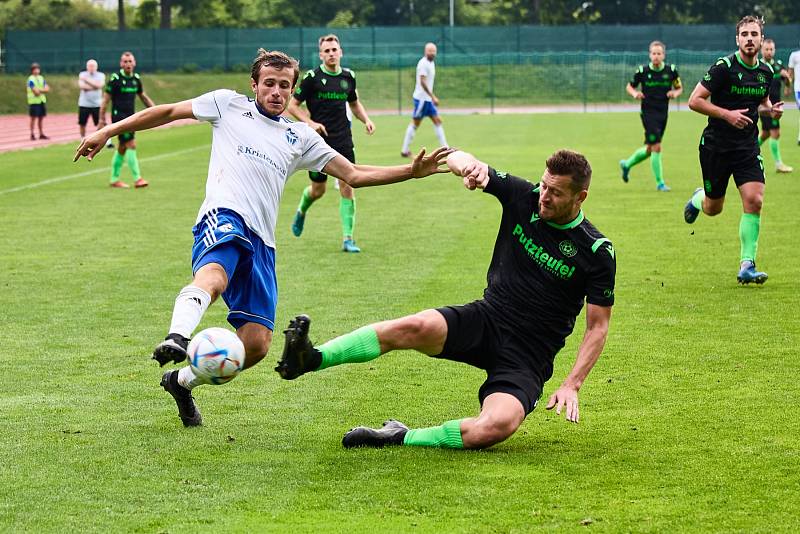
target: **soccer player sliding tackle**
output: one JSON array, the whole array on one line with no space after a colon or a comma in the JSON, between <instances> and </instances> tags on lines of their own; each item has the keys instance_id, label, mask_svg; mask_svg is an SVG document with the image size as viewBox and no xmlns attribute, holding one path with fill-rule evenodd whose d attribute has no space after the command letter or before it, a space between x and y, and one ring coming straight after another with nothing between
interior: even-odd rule
<instances>
[{"instance_id":1,"label":"soccer player sliding tackle","mask_svg":"<svg viewBox=\"0 0 800 534\"><path fill-rule=\"evenodd\" d=\"M587 196L592 167L581 154L561 149L548 159L540 182L535 184L494 169L465 152L456 152L448 157L448 165L469 190L479 188L497 198L504 208L483 298L468 304L431 309L398 319L371 324L315 347L309 340L310 317L299 315L288 326L283 356L275 370L285 379L293 379L311 371L317 372L336 365L367 362L391 351L413 349L429 356L461 362L486 370L487 378L477 393L481 406L478 416L448 421L437 427L410 429L396 420L385 421L383 428L356 427L343 436L344 447L398 445L478 449L491 446L510 437L535 408L546 381L553 375L553 360L572 331L579 312L587 302L586 327L575 364L559 388L550 397L546 408L565 409L568 421L579 422L578 392L604 348L614 301L615 253L612 244L585 218L581 207Z\"/></svg>"}]
</instances>

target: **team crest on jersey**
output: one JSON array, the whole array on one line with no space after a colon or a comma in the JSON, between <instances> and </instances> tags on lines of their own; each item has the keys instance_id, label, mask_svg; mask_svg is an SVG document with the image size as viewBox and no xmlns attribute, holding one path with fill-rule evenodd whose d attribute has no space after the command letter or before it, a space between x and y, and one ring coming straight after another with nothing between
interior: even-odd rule
<instances>
[{"instance_id":1,"label":"team crest on jersey","mask_svg":"<svg viewBox=\"0 0 800 534\"><path fill-rule=\"evenodd\" d=\"M342 80L341 79L340 84L341 89L346 90L349 88L349 85L347 81L346 80Z\"/></svg>"},{"instance_id":2,"label":"team crest on jersey","mask_svg":"<svg viewBox=\"0 0 800 534\"><path fill-rule=\"evenodd\" d=\"M290 128L287 128L286 133L286 137L287 141L291 146L295 145L298 139L298 135Z\"/></svg>"},{"instance_id":3,"label":"team crest on jersey","mask_svg":"<svg viewBox=\"0 0 800 534\"><path fill-rule=\"evenodd\" d=\"M766 81L765 77L762 73L758 73L757 76L757 81L760 83L765 83Z\"/></svg>"},{"instance_id":4,"label":"team crest on jersey","mask_svg":"<svg viewBox=\"0 0 800 534\"><path fill-rule=\"evenodd\" d=\"M577 252L577 248L575 244L570 240L564 240L559 244L559 248L562 253L567 257L571 257L575 256Z\"/></svg>"},{"instance_id":5,"label":"team crest on jersey","mask_svg":"<svg viewBox=\"0 0 800 534\"><path fill-rule=\"evenodd\" d=\"M703 79L706 81L710 81L711 79L711 75L707 73L707 74L704 75Z\"/></svg>"}]
</instances>

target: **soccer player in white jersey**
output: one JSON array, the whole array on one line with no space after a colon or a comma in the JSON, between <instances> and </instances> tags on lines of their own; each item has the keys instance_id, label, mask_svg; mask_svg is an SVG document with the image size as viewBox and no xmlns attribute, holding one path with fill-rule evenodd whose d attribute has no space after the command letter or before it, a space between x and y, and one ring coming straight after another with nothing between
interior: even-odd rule
<instances>
[{"instance_id":1,"label":"soccer player in white jersey","mask_svg":"<svg viewBox=\"0 0 800 534\"><path fill-rule=\"evenodd\" d=\"M793 79L795 96L798 107L800 110L800 50L793 51L789 58L788 64L789 72ZM799 122L798 135L798 145L800 145L800 124Z\"/></svg>"},{"instance_id":2,"label":"soccer player in white jersey","mask_svg":"<svg viewBox=\"0 0 800 534\"><path fill-rule=\"evenodd\" d=\"M278 206L286 180L298 169L312 170L336 176L352 187L387 184L447 171L441 167L452 150L441 148L426 156L423 149L410 164L388 167L353 164L328 146L317 133L302 122L295 123L281 116L287 106L299 74L298 61L281 52L260 50L252 66L251 85L255 99L223 88L183 102L150 107L100 130L83 140L77 150L74 161L84 155L89 161L101 150L109 138L119 134L152 128L180 119L195 118L212 124L212 144L205 198L193 229L192 282L181 290L175 301L169 335L154 349L153 358L163 366L169 362L181 363L186 357L189 339L210 304L221 295L229 308L228 322L234 327L246 350L245 370L261 361L268 352L273 336L277 291L275 271L275 229ZM209 382L196 376L188 365L178 370L167 371L160 384L175 400L184 426L198 426L203 421L190 391L195 387Z\"/></svg>"},{"instance_id":3,"label":"soccer player in white jersey","mask_svg":"<svg viewBox=\"0 0 800 534\"><path fill-rule=\"evenodd\" d=\"M434 125L434 130L441 146L446 147L447 143L444 131L437 107L439 100L434 93L435 69L435 58L437 54L437 48L435 44L430 42L425 45L423 57L419 60L416 70L416 84L413 96L414 109L411 122L408 126L405 134L401 153L401 157L410 157L411 153L409 147L414 137L416 131L424 117L430 117Z\"/></svg>"}]
</instances>

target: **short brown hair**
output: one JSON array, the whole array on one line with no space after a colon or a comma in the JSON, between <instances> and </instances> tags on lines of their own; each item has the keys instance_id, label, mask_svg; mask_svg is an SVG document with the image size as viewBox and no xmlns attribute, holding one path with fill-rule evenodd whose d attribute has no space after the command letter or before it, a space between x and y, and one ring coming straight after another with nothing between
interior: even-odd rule
<instances>
[{"instance_id":1,"label":"short brown hair","mask_svg":"<svg viewBox=\"0 0 800 534\"><path fill-rule=\"evenodd\" d=\"M648 51L652 49L654 46L658 46L662 48L662 51L666 52L666 47L664 43L660 41L656 40L654 41L653 41L649 44Z\"/></svg>"},{"instance_id":2,"label":"short brown hair","mask_svg":"<svg viewBox=\"0 0 800 534\"><path fill-rule=\"evenodd\" d=\"M574 192L578 192L584 190L588 190L591 180L592 170L588 160L581 154L570 150L562 149L557 151L546 160L546 166L550 174L564 176L570 176L572 180L571 184Z\"/></svg>"},{"instance_id":3,"label":"short brown hair","mask_svg":"<svg viewBox=\"0 0 800 534\"><path fill-rule=\"evenodd\" d=\"M321 47L324 42L330 41L334 41L339 44L340 44L339 37L334 34L328 34L319 38L318 42L318 46Z\"/></svg>"},{"instance_id":4,"label":"short brown hair","mask_svg":"<svg viewBox=\"0 0 800 534\"><path fill-rule=\"evenodd\" d=\"M294 74L292 85L293 87L296 83L300 73L298 61L292 57L280 51L268 51L260 47L253 62L251 70L251 78L258 84L261 69L264 65L281 70L284 68L288 68L292 69Z\"/></svg>"},{"instance_id":5,"label":"short brown hair","mask_svg":"<svg viewBox=\"0 0 800 534\"><path fill-rule=\"evenodd\" d=\"M762 17L758 17L751 15L749 15L744 17L737 23L736 27L736 31L737 35L741 26L754 23L759 25L760 31L763 36L764 21Z\"/></svg>"},{"instance_id":6,"label":"short brown hair","mask_svg":"<svg viewBox=\"0 0 800 534\"><path fill-rule=\"evenodd\" d=\"M774 45L775 43L773 39L767 38L762 41L762 45L768 44L772 44Z\"/></svg>"}]
</instances>

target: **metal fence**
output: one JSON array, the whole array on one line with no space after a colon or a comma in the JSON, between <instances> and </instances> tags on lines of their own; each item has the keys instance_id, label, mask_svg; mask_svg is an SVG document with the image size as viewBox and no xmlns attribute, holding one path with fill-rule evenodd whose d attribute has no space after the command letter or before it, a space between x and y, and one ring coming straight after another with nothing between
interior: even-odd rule
<instances>
[{"instance_id":1,"label":"metal fence","mask_svg":"<svg viewBox=\"0 0 800 534\"><path fill-rule=\"evenodd\" d=\"M114 31L94 30L39 32L7 30L4 44L6 73L26 72L33 61L39 62L47 72L77 72L89 57L96 59L103 65L116 65L123 50L135 52L139 71L246 70L258 47L282 50L298 58L305 67L318 63L317 37L333 31L340 37L347 64L359 69L398 68L415 64L425 42L434 41L439 47L438 63L442 65L458 64L463 58L490 57L483 64L520 64L531 53L550 53L567 55L578 52L643 52L652 40L658 39L666 43L670 55L673 48L698 51L726 50L734 46L734 27L730 25L650 25L628 26L587 25L565 26L516 26L503 27L398 27L245 29L194 29ZM785 57L800 41L800 25L768 25L765 33L776 41L779 57Z\"/></svg>"}]
</instances>

